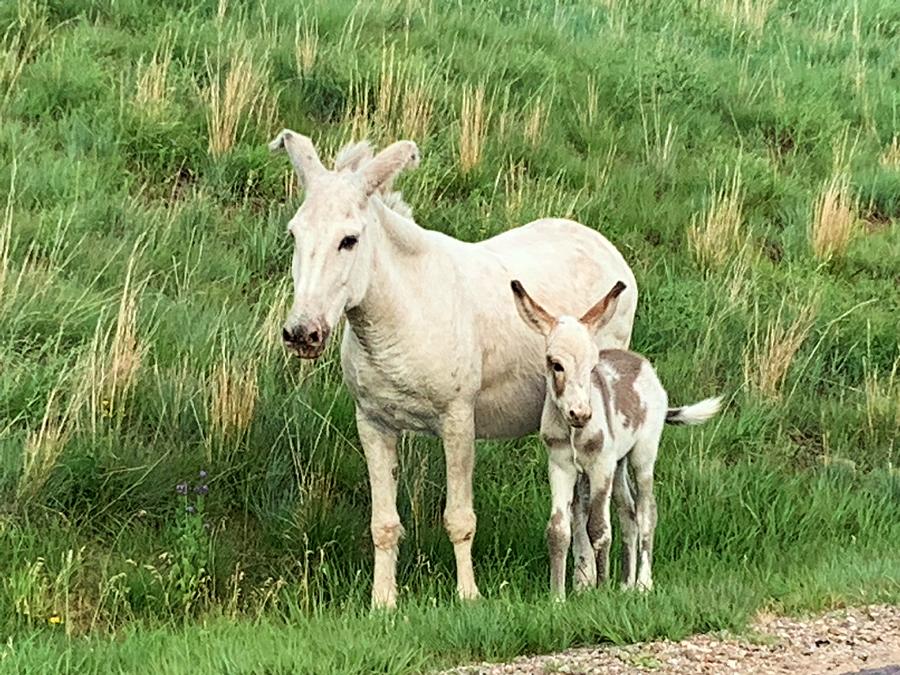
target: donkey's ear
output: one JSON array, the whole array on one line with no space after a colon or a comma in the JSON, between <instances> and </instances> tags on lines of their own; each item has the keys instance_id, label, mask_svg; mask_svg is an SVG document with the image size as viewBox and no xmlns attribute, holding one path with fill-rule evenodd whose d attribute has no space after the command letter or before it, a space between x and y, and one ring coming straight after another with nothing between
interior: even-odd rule
<instances>
[{"instance_id":1,"label":"donkey's ear","mask_svg":"<svg viewBox=\"0 0 900 675\"><path fill-rule=\"evenodd\" d=\"M514 295L516 307L520 316L527 325L537 332L545 336L549 334L557 322L549 313L528 295L520 281L514 279L510 284Z\"/></svg>"},{"instance_id":2,"label":"donkey's ear","mask_svg":"<svg viewBox=\"0 0 900 675\"><path fill-rule=\"evenodd\" d=\"M416 167L419 163L420 155L416 144L411 141L398 141L389 146L363 165L360 171L367 195L371 195L377 191L389 191L392 182L403 169Z\"/></svg>"},{"instance_id":3,"label":"donkey's ear","mask_svg":"<svg viewBox=\"0 0 900 675\"><path fill-rule=\"evenodd\" d=\"M627 286L621 281L617 281L610 291L598 302L593 306L582 316L580 320L591 332L595 334L607 324L614 314L618 303L618 298Z\"/></svg>"},{"instance_id":4,"label":"donkey's ear","mask_svg":"<svg viewBox=\"0 0 900 675\"><path fill-rule=\"evenodd\" d=\"M315 176L325 172L324 168L314 147L311 140L307 137L285 128L269 144L269 149L274 152L282 149L286 151L291 161L301 185L306 187Z\"/></svg>"}]
</instances>

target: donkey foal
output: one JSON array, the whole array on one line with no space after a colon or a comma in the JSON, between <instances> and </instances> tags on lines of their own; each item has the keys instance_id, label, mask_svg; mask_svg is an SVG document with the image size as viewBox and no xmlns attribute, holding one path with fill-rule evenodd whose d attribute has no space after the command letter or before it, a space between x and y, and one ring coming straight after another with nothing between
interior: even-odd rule
<instances>
[{"instance_id":1,"label":"donkey foal","mask_svg":"<svg viewBox=\"0 0 900 675\"><path fill-rule=\"evenodd\" d=\"M700 424L719 412L720 398L710 398L690 406L669 409L667 395L649 361L635 353L619 349L597 350L593 336L612 318L625 284L619 280L608 293L579 319L569 316L554 317L529 296L519 281L511 282L518 312L527 324L545 337L547 388L540 431L548 449L552 508L547 530L551 591L562 600L565 596L565 564L574 529L576 566L575 579L576 589L608 580L611 538L610 499L615 498L623 535L623 587L652 588L651 560L657 509L653 492L654 467L664 424ZM636 496L630 487L625 457L635 473ZM588 560L586 551L593 550L593 560ZM637 574L638 553L641 567Z\"/></svg>"}]
</instances>

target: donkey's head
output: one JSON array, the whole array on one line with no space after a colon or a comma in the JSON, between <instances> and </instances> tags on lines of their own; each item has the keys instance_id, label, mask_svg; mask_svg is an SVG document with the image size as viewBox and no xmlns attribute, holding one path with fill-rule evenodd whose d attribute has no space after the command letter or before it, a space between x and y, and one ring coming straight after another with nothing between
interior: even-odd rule
<instances>
[{"instance_id":1,"label":"donkey's head","mask_svg":"<svg viewBox=\"0 0 900 675\"><path fill-rule=\"evenodd\" d=\"M591 398L592 372L598 361L599 351L594 340L597 332L606 325L615 312L619 295L625 290L625 284L620 281L598 302L579 319L571 316L554 317L528 295L521 283L515 279L511 284L518 312L527 325L544 336L546 344L546 372L548 393L569 425L582 428L592 417Z\"/></svg>"},{"instance_id":2,"label":"donkey's head","mask_svg":"<svg viewBox=\"0 0 900 675\"><path fill-rule=\"evenodd\" d=\"M292 307L283 328L282 336L286 346L301 358L316 358L322 354L332 331L344 311L360 303L367 290L373 262L374 244L371 229L376 216L370 197L389 186L400 171L418 162L419 154L416 145L408 140L394 143L372 158L367 146L357 146L357 150L339 161L334 171L324 168L310 138L285 129L269 145L271 150L286 150L305 193L304 201L287 226L294 241L292 268L294 295Z\"/></svg>"}]
</instances>

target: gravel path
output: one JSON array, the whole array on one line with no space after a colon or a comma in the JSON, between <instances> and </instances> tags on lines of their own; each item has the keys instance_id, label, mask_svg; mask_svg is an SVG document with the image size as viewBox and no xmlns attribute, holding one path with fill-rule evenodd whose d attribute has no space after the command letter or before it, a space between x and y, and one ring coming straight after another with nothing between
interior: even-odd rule
<instances>
[{"instance_id":1,"label":"gravel path","mask_svg":"<svg viewBox=\"0 0 900 675\"><path fill-rule=\"evenodd\" d=\"M833 612L813 619L795 619L772 616L760 616L743 636L719 635L696 635L679 642L663 641L637 644L625 647L598 647L574 649L548 656L523 657L507 664L483 664L462 667L449 672L459 675L489 674L602 673L613 675L645 673L685 675L729 673L900 675L900 607L879 605Z\"/></svg>"}]
</instances>

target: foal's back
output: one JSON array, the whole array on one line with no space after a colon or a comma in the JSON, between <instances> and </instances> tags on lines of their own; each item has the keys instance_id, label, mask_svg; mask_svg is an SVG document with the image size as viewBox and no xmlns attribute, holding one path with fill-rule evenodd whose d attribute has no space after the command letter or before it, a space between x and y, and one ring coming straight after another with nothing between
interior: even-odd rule
<instances>
[{"instance_id":1,"label":"foal's back","mask_svg":"<svg viewBox=\"0 0 900 675\"><path fill-rule=\"evenodd\" d=\"M618 433L622 442L632 443L637 436L659 435L665 422L668 400L667 394L650 362L640 354L623 349L605 349L600 351L598 361L592 374L592 382L603 402L609 428L614 438Z\"/></svg>"}]
</instances>

